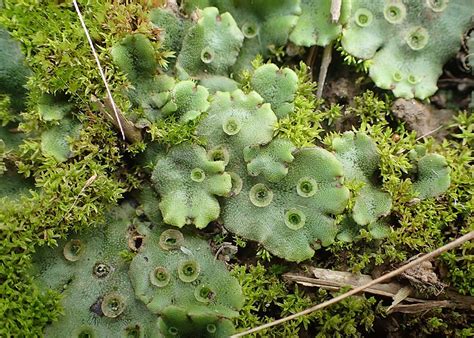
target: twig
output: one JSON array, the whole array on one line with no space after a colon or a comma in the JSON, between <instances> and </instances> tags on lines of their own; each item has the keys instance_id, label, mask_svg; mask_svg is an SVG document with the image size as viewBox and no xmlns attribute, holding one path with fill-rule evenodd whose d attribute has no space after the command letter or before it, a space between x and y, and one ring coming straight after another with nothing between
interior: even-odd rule
<instances>
[{"instance_id":1,"label":"twig","mask_svg":"<svg viewBox=\"0 0 474 338\"><path fill-rule=\"evenodd\" d=\"M310 277L296 273L286 273L283 275L284 279L308 287L315 287L333 291L338 291L343 287L349 287L354 288L365 284L373 280L370 275L359 274L355 274L348 272L317 268L310 268L316 278ZM412 297L408 296L402 300L405 302L420 304L430 304L427 308L438 302L444 307L464 309L470 310L474 305L474 297L461 295L454 291L448 290L442 295L434 299L430 299L425 295L417 292L413 287L409 287L411 292ZM392 298L403 288L407 288L406 284L398 282L390 282L388 283L378 284L364 290L364 293L374 294L380 296ZM392 312L403 312L406 304L399 304L392 308ZM422 306L418 307L408 308L410 312L420 311L424 311L425 307Z\"/></svg>"},{"instance_id":2,"label":"twig","mask_svg":"<svg viewBox=\"0 0 474 338\"><path fill-rule=\"evenodd\" d=\"M106 88L107 94L111 102L113 110L114 111L123 140L126 140L125 135L118 112L116 105L111 93L106 77L100 62L99 58L88 30L86 26L80 10L76 0L73 0L73 4L78 15L82 26L85 33L88 41L91 48L100 73L102 79Z\"/></svg>"},{"instance_id":3,"label":"twig","mask_svg":"<svg viewBox=\"0 0 474 338\"><path fill-rule=\"evenodd\" d=\"M332 48L333 44L331 41L331 43L327 45L324 49L322 62L321 63L319 76L318 81L317 93L316 94L317 98L321 98L322 96L324 86L328 70L328 68L331 62L332 58Z\"/></svg>"},{"instance_id":4,"label":"twig","mask_svg":"<svg viewBox=\"0 0 474 338\"><path fill-rule=\"evenodd\" d=\"M448 308L452 307L452 304L447 300L441 300L439 301L430 301L422 303L410 304L398 304L394 307L391 309L390 313L396 312L403 313L416 313L428 311L435 308Z\"/></svg>"},{"instance_id":5,"label":"twig","mask_svg":"<svg viewBox=\"0 0 474 338\"><path fill-rule=\"evenodd\" d=\"M389 273L386 274L363 285L327 301L316 305L303 311L257 327L231 336L232 338L241 337L271 327L275 326L288 321L302 316L324 308L330 305L337 303L370 287L392 278L413 267L423 262L438 256L446 251L450 250L459 246L468 241L474 239L474 231L472 231L467 234L431 252L419 257Z\"/></svg>"},{"instance_id":6,"label":"twig","mask_svg":"<svg viewBox=\"0 0 474 338\"><path fill-rule=\"evenodd\" d=\"M331 2L331 6L330 10L332 22L335 23L339 21L341 9L341 5L342 1L340 0L332 0Z\"/></svg>"},{"instance_id":7,"label":"twig","mask_svg":"<svg viewBox=\"0 0 474 338\"><path fill-rule=\"evenodd\" d=\"M316 287L331 290L336 290L336 291L345 286L349 286L352 288L361 286L373 280L369 275L355 275L349 272L336 271L316 268L312 269L312 270L316 278L307 277L292 273L287 273L282 276L286 279L309 287ZM371 288L367 288L364 292L392 298L402 286L401 284L392 282L378 285ZM424 300L413 298L408 298L408 301L416 302Z\"/></svg>"},{"instance_id":8,"label":"twig","mask_svg":"<svg viewBox=\"0 0 474 338\"><path fill-rule=\"evenodd\" d=\"M229 242L224 242L219 248L216 253L214 257L215 260L217 260L219 256L219 255L224 249L229 248L236 252L237 252L238 249L237 246L236 246Z\"/></svg>"},{"instance_id":9,"label":"twig","mask_svg":"<svg viewBox=\"0 0 474 338\"><path fill-rule=\"evenodd\" d=\"M425 137L430 135L434 133L444 127L443 125L440 126L436 128L437 129L432 130L417 138L415 141L419 141L421 139L425 138Z\"/></svg>"},{"instance_id":10,"label":"twig","mask_svg":"<svg viewBox=\"0 0 474 338\"><path fill-rule=\"evenodd\" d=\"M97 179L98 175L97 174L93 174L85 183L78 195L77 194L72 204L64 214L59 222L60 224L64 219L76 205L79 199L86 189L93 184L93 182Z\"/></svg>"},{"instance_id":11,"label":"twig","mask_svg":"<svg viewBox=\"0 0 474 338\"><path fill-rule=\"evenodd\" d=\"M170 9L175 13L179 13L179 5L178 5L176 0L167 0L166 3L166 7Z\"/></svg>"},{"instance_id":12,"label":"twig","mask_svg":"<svg viewBox=\"0 0 474 338\"><path fill-rule=\"evenodd\" d=\"M310 48L310 49L305 63L308 65L310 73L310 78L312 82L313 79L313 66L315 62L317 54L317 50L318 46L315 45Z\"/></svg>"}]
</instances>

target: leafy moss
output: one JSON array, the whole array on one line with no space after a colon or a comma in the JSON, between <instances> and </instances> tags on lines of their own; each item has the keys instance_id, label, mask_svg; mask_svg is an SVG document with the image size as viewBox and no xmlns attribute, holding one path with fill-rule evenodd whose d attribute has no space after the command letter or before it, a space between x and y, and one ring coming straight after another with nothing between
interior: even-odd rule
<instances>
[{"instance_id":1,"label":"leafy moss","mask_svg":"<svg viewBox=\"0 0 474 338\"><path fill-rule=\"evenodd\" d=\"M6 0L0 16L0 24L4 25L21 44L26 57L26 62L33 72L28 82L28 87L46 93L54 94L60 92L70 95L79 106L88 107L91 93L98 97L105 97L105 89L79 20L70 0L57 4L53 2L41 3L41 10L30 10L40 4L35 0L10 1ZM157 59L159 64L166 66L165 58L172 56L168 52L159 50L158 31L154 29L147 15L146 7L141 2L129 3L116 3L93 0L80 7L90 34L96 45L101 62L105 67L105 71L112 91L120 107L127 107L126 98L119 95L122 90L130 85L124 74L109 62L110 48L129 33L143 33L153 41Z\"/></svg>"},{"instance_id":2,"label":"leafy moss","mask_svg":"<svg viewBox=\"0 0 474 338\"><path fill-rule=\"evenodd\" d=\"M275 130L275 134L290 140L298 147L312 146L319 139L323 133L326 126L331 123L341 115L341 107L334 105L327 109L323 106L323 101L315 97L314 93L316 90L316 83L311 81L310 75L310 71L307 65L301 62L299 68L296 72L298 79L298 85L294 101L294 111L287 116L279 120Z\"/></svg>"},{"instance_id":3,"label":"leafy moss","mask_svg":"<svg viewBox=\"0 0 474 338\"><path fill-rule=\"evenodd\" d=\"M147 131L151 136L152 140L157 141L162 144L169 146L177 145L189 141L195 144L203 144L203 140L196 134L196 129L203 117L201 116L192 120L184 122L178 122L176 117L171 116L163 120L159 120L151 124L149 129Z\"/></svg>"},{"instance_id":4,"label":"leafy moss","mask_svg":"<svg viewBox=\"0 0 474 338\"><path fill-rule=\"evenodd\" d=\"M109 125L100 120L85 122L84 132L87 136L73 144L78 157L70 161L58 164L54 159L48 159L41 155L39 142L34 140L25 141L16 155L19 174L34 178L37 189L28 196L22 196L19 201L4 200L0 206L0 259L1 265L0 278L10 282L2 284L2 294L7 295L0 300L0 314L3 319L0 335L40 335L44 324L58 317L57 296L39 294L32 284L29 275L31 263L30 258L36 246L47 245L53 246L71 230L79 230L95 226L104 220L104 214L125 192L126 186L117 169L121 160L120 151L115 134L110 129Z\"/></svg>"},{"instance_id":5,"label":"leafy moss","mask_svg":"<svg viewBox=\"0 0 474 338\"><path fill-rule=\"evenodd\" d=\"M18 127L27 138L18 149L15 143L2 155L2 169L17 171L20 177L34 181L36 190L16 201L2 201L0 205L0 280L7 281L1 285L0 316L3 320L0 336L40 336L44 326L59 316L58 294L42 294L33 286L29 273L31 256L39 245L54 246L72 230L79 231L101 224L106 211L127 193L147 181L147 170L140 164L131 168L130 160L146 147L154 159L162 150L182 143L205 144L195 131L207 114L190 121L178 121L174 116L141 125L147 132L146 142L129 145L119 140L111 125L91 107L90 96L105 97L104 88L83 32L70 1L6 0L0 16L0 21L21 43L33 75L28 82L29 95L22 115L13 113L10 97L0 95L0 121L5 130ZM298 147L319 145L328 146L345 128L365 133L375 140L380 157L379 174L383 189L393 197L392 213L384 220L392 228L386 238L376 238L366 229L357 229L353 243L337 242L319 251L312 263L334 269L371 272L376 265L391 268L386 263L397 264L420 252L427 252L473 229L474 185L472 155L474 117L467 113L459 114L450 127L451 136L440 144L431 139L419 140L390 114L391 99L367 92L356 98L351 106L329 105L313 96L317 85L311 79L308 67L303 63L295 70L298 80L295 97L284 101L295 109L279 121L275 129L268 134L292 141ZM132 106L127 95L132 85L121 71L110 62L110 49L127 35L139 33L148 40L157 62L151 62L157 73L162 73L171 54L161 49L162 30L151 24L146 14L150 1L107 2L92 0L81 6L117 103L127 116L139 119L146 115L141 106ZM241 328L249 328L301 310L332 297L327 291L302 289L285 283L280 275L285 266L235 266L234 273L243 286L247 302L236 323ZM358 336L371 330L375 319L383 316L373 298L354 297L325 310L309 315L262 333L263 335L286 336L317 332L319 336ZM60 163L44 156L41 151L40 134L52 125L38 107L45 93L61 96L73 107L73 115L82 125L79 137L71 141L72 157ZM413 192L414 168L408 153L420 142L429 150L445 156L451 169L452 183L445 195L420 201ZM448 309L419 316L404 317L403 329L423 334L448 334L467 335L472 333L464 315ZM461 293L474 295L472 243L467 244L442 256L436 262L448 272L444 280ZM254 246L237 237L236 245L266 264L277 260L266 249ZM259 56L240 76L240 89L249 94L254 71L266 61ZM362 70L370 65L345 54L346 63L357 63ZM284 47L274 46L267 51L278 58L284 54ZM362 188L355 180L345 183L354 194ZM133 254L122 252L124 260L133 260ZM216 135L209 135L207 142L216 142ZM349 213L355 202L353 198L345 212ZM345 215L335 218L342 224Z\"/></svg>"},{"instance_id":6,"label":"leafy moss","mask_svg":"<svg viewBox=\"0 0 474 338\"><path fill-rule=\"evenodd\" d=\"M235 321L236 327L241 329L255 327L262 324L274 321L276 316L287 316L303 310L332 297L327 291L320 289L313 294L312 290L303 290L286 284L282 281L280 276L272 271L278 271L278 266L265 267L259 263L254 266L235 266L232 274L239 279L246 300L239 316ZM317 337L359 337L361 332L370 332L376 314L382 313L376 305L376 301L373 297L369 298L362 296L349 298L327 309L306 315L272 328L260 331L252 336L293 337L306 334L304 332L312 333L317 332Z\"/></svg>"}]
</instances>

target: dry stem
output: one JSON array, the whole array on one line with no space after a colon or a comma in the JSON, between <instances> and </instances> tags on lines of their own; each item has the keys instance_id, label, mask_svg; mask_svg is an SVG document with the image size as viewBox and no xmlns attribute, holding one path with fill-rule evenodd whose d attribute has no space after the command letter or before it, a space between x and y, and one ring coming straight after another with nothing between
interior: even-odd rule
<instances>
[{"instance_id":1,"label":"dry stem","mask_svg":"<svg viewBox=\"0 0 474 338\"><path fill-rule=\"evenodd\" d=\"M257 332L264 329L275 326L288 321L302 316L324 308L330 305L337 303L370 287L390 279L415 266L423 262L438 256L443 253L459 246L468 241L474 239L474 230L465 235L431 252L421 256L400 267L395 270L354 289L327 301L316 305L303 311L257 327L231 336L233 338L245 336L245 335Z\"/></svg>"},{"instance_id":2,"label":"dry stem","mask_svg":"<svg viewBox=\"0 0 474 338\"><path fill-rule=\"evenodd\" d=\"M82 26L87 38L89 44L92 50L94 58L96 62L102 79L106 88L107 94L110 100L120 130L124 141L126 139L117 108L114 100L111 93L106 77L100 62L99 58L88 30L83 18L80 10L76 0L73 0L73 4L77 13Z\"/></svg>"},{"instance_id":3,"label":"dry stem","mask_svg":"<svg viewBox=\"0 0 474 338\"><path fill-rule=\"evenodd\" d=\"M318 81L317 93L316 94L317 98L321 98L323 93L323 90L328 70L330 64L332 59L332 50L333 44L332 42L329 44L324 48L322 61L321 63L319 76Z\"/></svg>"}]
</instances>

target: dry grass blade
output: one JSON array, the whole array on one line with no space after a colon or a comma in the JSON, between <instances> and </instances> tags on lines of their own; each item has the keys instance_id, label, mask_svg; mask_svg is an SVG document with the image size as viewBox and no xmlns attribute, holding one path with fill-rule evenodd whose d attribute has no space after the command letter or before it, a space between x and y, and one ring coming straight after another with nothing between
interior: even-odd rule
<instances>
[{"instance_id":1,"label":"dry grass blade","mask_svg":"<svg viewBox=\"0 0 474 338\"><path fill-rule=\"evenodd\" d=\"M78 15L82 26L87 38L89 44L91 48L100 73L102 79L106 88L107 94L111 102L120 131L122 135L123 140L126 139L124 131L122 126L120 117L114 100L113 99L106 77L100 62L99 58L88 30L76 0L73 0L73 4Z\"/></svg>"},{"instance_id":2,"label":"dry grass blade","mask_svg":"<svg viewBox=\"0 0 474 338\"><path fill-rule=\"evenodd\" d=\"M302 316L324 308L330 305L337 303L370 287L390 279L415 266L423 262L438 256L443 253L459 246L468 241L474 239L474 230L465 235L431 252L417 258L400 267L393 271L386 274L363 285L327 301L316 305L303 311L297 313L280 319L270 323L265 324L249 330L236 334L230 337L241 337L271 327L281 324L288 321Z\"/></svg>"},{"instance_id":3,"label":"dry grass blade","mask_svg":"<svg viewBox=\"0 0 474 338\"><path fill-rule=\"evenodd\" d=\"M307 277L299 274L289 273L284 274L283 276L286 280L298 283L299 284L310 287L316 287L334 291L337 291L344 287L348 286L352 288L355 288L365 284L373 280L369 275L356 275L349 272L338 271L316 268L311 269L316 278ZM399 283L391 282L389 283L379 284L365 290L365 292L385 297L393 298L394 295L404 286ZM420 299L408 298L409 301L424 301Z\"/></svg>"},{"instance_id":4,"label":"dry grass blade","mask_svg":"<svg viewBox=\"0 0 474 338\"><path fill-rule=\"evenodd\" d=\"M75 198L72 204L69 208L64 214L61 219L59 223L61 223L64 219L71 211L76 205L80 198L87 188L93 184L97 178L98 177L97 174L93 174L86 182L79 193Z\"/></svg>"},{"instance_id":5,"label":"dry grass blade","mask_svg":"<svg viewBox=\"0 0 474 338\"><path fill-rule=\"evenodd\" d=\"M110 99L106 98L103 104L98 98L91 94L91 102L97 105L97 107L102 114L116 127L120 126L119 121L123 127L123 131L126 137L130 142L135 143L143 140L143 138L140 129L135 126L131 121L127 119L119 109L117 109L118 115L120 120L118 121L114 116L109 113L113 109L112 103Z\"/></svg>"},{"instance_id":6,"label":"dry grass blade","mask_svg":"<svg viewBox=\"0 0 474 338\"><path fill-rule=\"evenodd\" d=\"M332 50L333 44L331 41L331 43L327 45L324 49L323 53L323 57L321 63L318 81L317 93L316 94L317 98L322 98L323 91L329 66L332 60Z\"/></svg>"},{"instance_id":7,"label":"dry grass blade","mask_svg":"<svg viewBox=\"0 0 474 338\"><path fill-rule=\"evenodd\" d=\"M396 304L390 308L386 309L387 313L396 312L406 312L413 313L425 311L431 309L436 303L441 307L445 307L469 310L474 309L474 297L461 295L453 290L446 290L440 296L429 300L428 295L419 293L412 287L402 282L393 281L391 282L378 284L364 290L364 292L394 299L401 295L400 290L406 289L402 292L410 292L410 295L403 299L403 303L417 303L415 304ZM315 287L333 291L338 291L342 288L347 286L354 288L361 286L373 280L370 275L359 274L355 274L348 272L317 268L309 268L315 277L309 277L300 273L286 273L282 276L287 280L308 287Z\"/></svg>"}]
</instances>

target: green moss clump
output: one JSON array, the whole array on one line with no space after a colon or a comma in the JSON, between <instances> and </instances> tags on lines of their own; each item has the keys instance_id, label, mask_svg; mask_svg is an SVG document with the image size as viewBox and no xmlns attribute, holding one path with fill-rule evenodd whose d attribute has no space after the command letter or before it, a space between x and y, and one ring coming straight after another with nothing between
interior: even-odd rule
<instances>
[{"instance_id":1,"label":"green moss clump","mask_svg":"<svg viewBox=\"0 0 474 338\"><path fill-rule=\"evenodd\" d=\"M0 234L0 257L1 265L0 278L10 280L13 284L4 284L2 292L5 296L0 301L0 314L3 319L0 335L21 335L28 331L31 335L41 335L45 324L58 318L60 312L58 306L58 295L49 293L41 294L33 284L30 272L31 268L31 256L38 246L54 245L71 230L80 230L95 226L103 221L105 211L120 198L125 191L126 184L118 178L117 167L120 162L119 148L115 134L108 125L98 121L86 121L82 137L72 145L77 155L75 160L58 164L55 159L48 159L41 155L40 142L32 140L25 141L17 152L19 173L34 180L37 190L27 196L23 196L18 200L4 199L0 206L0 226L2 230Z\"/></svg>"},{"instance_id":2,"label":"green moss clump","mask_svg":"<svg viewBox=\"0 0 474 338\"><path fill-rule=\"evenodd\" d=\"M86 110L88 109L91 93L100 98L106 97L105 89L89 46L85 41L84 32L70 0L59 4L52 2L43 5L41 11L31 11L31 6L36 6L35 2L30 0L14 1L6 0L0 16L0 24L12 33L13 38L19 41L26 56L26 64L32 71L27 86L35 91L52 94L63 93L69 95L76 105ZM119 94L131 84L122 72L109 61L109 50L126 36L132 33L141 33L152 40L158 64L166 67L166 58L173 55L162 50L156 40L154 28L147 14L147 7L142 3L126 4L115 4L94 0L81 9L92 38L95 41L101 62L105 67L109 83L115 99L122 111L127 111L128 105L126 97Z\"/></svg>"}]
</instances>

